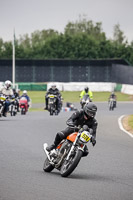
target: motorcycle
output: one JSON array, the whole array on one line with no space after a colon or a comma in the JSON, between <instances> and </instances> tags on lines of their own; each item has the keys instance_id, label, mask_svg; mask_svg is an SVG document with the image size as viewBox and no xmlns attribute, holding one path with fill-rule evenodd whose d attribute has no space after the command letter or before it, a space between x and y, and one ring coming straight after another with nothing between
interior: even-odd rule
<instances>
[{"instance_id":1,"label":"motorcycle","mask_svg":"<svg viewBox=\"0 0 133 200\"><path fill-rule=\"evenodd\" d=\"M81 103L81 108L83 109L86 103L92 102L91 101L91 100L89 96L89 94L85 94L82 99L80 103Z\"/></svg>"},{"instance_id":2,"label":"motorcycle","mask_svg":"<svg viewBox=\"0 0 133 200\"><path fill-rule=\"evenodd\" d=\"M11 103L9 107L9 111L11 116L15 116L17 113L17 99L15 99L14 97L10 100L10 104Z\"/></svg>"},{"instance_id":3,"label":"motorcycle","mask_svg":"<svg viewBox=\"0 0 133 200\"><path fill-rule=\"evenodd\" d=\"M114 110L116 102L116 100L112 98L110 98L108 105L109 106L109 110Z\"/></svg>"},{"instance_id":4,"label":"motorcycle","mask_svg":"<svg viewBox=\"0 0 133 200\"><path fill-rule=\"evenodd\" d=\"M5 102L7 98L5 95L1 94L0 95L0 117L2 117L5 105Z\"/></svg>"},{"instance_id":5,"label":"motorcycle","mask_svg":"<svg viewBox=\"0 0 133 200\"><path fill-rule=\"evenodd\" d=\"M28 110L28 102L26 98L25 97L21 97L19 101L19 108L20 106L21 115L25 115Z\"/></svg>"},{"instance_id":6,"label":"motorcycle","mask_svg":"<svg viewBox=\"0 0 133 200\"><path fill-rule=\"evenodd\" d=\"M66 177L70 175L74 170L77 166L81 159L81 158L83 155L86 144L90 141L93 136L92 136L89 131L83 130L84 131L75 132L69 135L66 139L61 141L61 142L57 147L57 148L49 152L46 149L48 145L46 144L48 143L44 143L43 147L47 157L44 162L43 169L46 172L50 172L55 168L60 171L60 173L62 177Z\"/></svg>"},{"instance_id":7,"label":"motorcycle","mask_svg":"<svg viewBox=\"0 0 133 200\"><path fill-rule=\"evenodd\" d=\"M58 110L56 108L57 95L52 94L48 94L48 110L50 113L50 115L54 115L52 114L58 115Z\"/></svg>"}]
</instances>

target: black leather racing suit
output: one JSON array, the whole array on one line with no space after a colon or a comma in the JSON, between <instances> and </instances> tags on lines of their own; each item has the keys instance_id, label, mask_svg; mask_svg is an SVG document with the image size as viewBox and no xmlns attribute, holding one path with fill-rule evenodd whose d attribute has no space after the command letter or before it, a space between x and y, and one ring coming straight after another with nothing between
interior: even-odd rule
<instances>
[{"instance_id":1,"label":"black leather racing suit","mask_svg":"<svg viewBox=\"0 0 133 200\"><path fill-rule=\"evenodd\" d=\"M84 117L84 111L82 110L79 111L77 111L73 113L71 117L67 120L67 125L69 125L65 130L61 130L63 131L57 133L55 139L54 143L55 147L57 147L59 143L69 135L75 131L79 131L79 129L76 130L73 128L69 126L78 126L80 125L82 129L83 125L87 125L89 127L90 131L93 136L94 139L96 139L96 134L97 126L98 124L96 119L94 118L88 118L87 121Z\"/></svg>"},{"instance_id":2,"label":"black leather racing suit","mask_svg":"<svg viewBox=\"0 0 133 200\"><path fill-rule=\"evenodd\" d=\"M48 94L50 94L57 95L56 104L56 109L58 110L59 109L59 105L61 97L61 95L58 89L56 88L54 91L51 87L47 92L45 97L46 107L47 109L48 105Z\"/></svg>"}]
</instances>

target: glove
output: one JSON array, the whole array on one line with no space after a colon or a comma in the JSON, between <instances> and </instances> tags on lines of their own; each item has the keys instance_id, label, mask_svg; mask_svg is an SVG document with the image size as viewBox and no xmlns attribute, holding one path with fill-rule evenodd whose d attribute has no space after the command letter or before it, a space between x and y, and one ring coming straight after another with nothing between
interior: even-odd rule
<instances>
[{"instance_id":1,"label":"glove","mask_svg":"<svg viewBox=\"0 0 133 200\"><path fill-rule=\"evenodd\" d=\"M91 137L91 141L93 146L95 146L96 142L95 138L93 137Z\"/></svg>"},{"instance_id":2,"label":"glove","mask_svg":"<svg viewBox=\"0 0 133 200\"><path fill-rule=\"evenodd\" d=\"M68 126L73 127L75 126L73 122L72 121L68 121L67 124Z\"/></svg>"}]
</instances>

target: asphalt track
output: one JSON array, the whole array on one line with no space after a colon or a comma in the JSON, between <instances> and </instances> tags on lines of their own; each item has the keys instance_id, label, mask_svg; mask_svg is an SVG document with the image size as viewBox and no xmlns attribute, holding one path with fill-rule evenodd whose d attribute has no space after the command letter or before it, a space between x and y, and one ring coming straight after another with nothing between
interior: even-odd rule
<instances>
[{"instance_id":1,"label":"asphalt track","mask_svg":"<svg viewBox=\"0 0 133 200\"><path fill-rule=\"evenodd\" d=\"M89 156L81 159L81 161L75 171L67 178L61 178L59 171L55 170L50 173L45 173L42 169L45 156L43 149L43 143L46 142L49 144L53 141L55 134L66 127L66 120L73 112L62 112L57 116L50 116L48 112L30 112L25 116L21 116L20 113L15 117L0 118L0 200L70 200L68 199L78 200L133 200L133 139L119 129L118 122L118 118L122 115L129 114L133 114L133 103L118 103L118 107L113 111L109 111L106 103L96 103L98 107L97 120L98 120L97 143L95 147L89 146Z\"/></svg>"}]
</instances>

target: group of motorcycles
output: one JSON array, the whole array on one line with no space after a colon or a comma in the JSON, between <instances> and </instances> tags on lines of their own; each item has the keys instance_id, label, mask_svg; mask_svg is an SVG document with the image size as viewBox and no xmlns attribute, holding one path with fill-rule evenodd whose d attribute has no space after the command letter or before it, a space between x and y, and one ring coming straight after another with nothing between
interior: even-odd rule
<instances>
[{"instance_id":1,"label":"group of motorcycles","mask_svg":"<svg viewBox=\"0 0 133 200\"><path fill-rule=\"evenodd\" d=\"M116 99L112 98L110 98L108 102L108 106L110 111L111 111L115 110L113 109L116 108ZM81 105L82 110L83 108L86 103L91 102L91 100L88 94L85 94L82 99L80 103Z\"/></svg>"},{"instance_id":2,"label":"group of motorcycles","mask_svg":"<svg viewBox=\"0 0 133 200\"><path fill-rule=\"evenodd\" d=\"M3 115L4 109L5 109L5 105L6 101L8 101L10 105L9 104L8 111L9 112L11 116L15 116L17 113L18 112L20 111L22 115L25 115L28 110L28 103L26 98L24 97L20 97L22 98L16 97L18 98L6 96L2 94L0 94L0 117L4 116Z\"/></svg>"}]
</instances>

